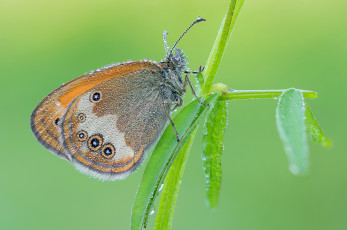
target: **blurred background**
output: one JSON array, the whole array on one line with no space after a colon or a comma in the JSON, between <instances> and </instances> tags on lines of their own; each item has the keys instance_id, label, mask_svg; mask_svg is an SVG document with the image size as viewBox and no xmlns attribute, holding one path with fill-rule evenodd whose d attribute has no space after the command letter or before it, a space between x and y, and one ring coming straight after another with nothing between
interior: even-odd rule
<instances>
[{"instance_id":1,"label":"blurred background","mask_svg":"<svg viewBox=\"0 0 347 230\"><path fill-rule=\"evenodd\" d=\"M301 0L246 0L216 77L216 82L222 82L235 89L279 89L292 87L317 91L320 98L308 101L315 115L325 131L334 141L332 149L325 149L310 141L310 173L306 176L294 176L290 174L286 157L275 126L276 100L231 101L229 105L229 120L225 138L225 149L223 157L223 181L218 210L212 211L205 206L204 177L201 164L201 136L198 135L188 160L176 208L173 229L213 229L262 230L277 229L286 230L299 229L330 230L347 229L347 201L346 100L347 22L347 1ZM171 46L191 22L199 15L208 21L195 26L179 44L188 56L191 69L196 69L205 63L223 17L229 4L228 0L211 1L205 0L146 1L74 0L51 1L37 0L0 0L0 51L1 79L0 178L0 229L129 229L131 209L145 166L124 180L112 182L102 182L79 173L68 163L52 154L38 143L30 131L29 118L36 105L49 93L64 83L85 73L111 63L148 58L159 60L165 55L162 39L163 30L169 30L168 40ZM153 227L155 217L151 217L149 227ZM190 99L191 95L187 95L186 104Z\"/></svg>"}]
</instances>

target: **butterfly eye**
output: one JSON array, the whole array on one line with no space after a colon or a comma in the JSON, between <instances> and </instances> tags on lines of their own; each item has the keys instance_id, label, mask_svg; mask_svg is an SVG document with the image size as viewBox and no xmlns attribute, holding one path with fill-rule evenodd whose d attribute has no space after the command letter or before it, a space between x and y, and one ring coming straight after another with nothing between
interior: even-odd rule
<instances>
[{"instance_id":1,"label":"butterfly eye","mask_svg":"<svg viewBox=\"0 0 347 230\"><path fill-rule=\"evenodd\" d=\"M84 131L80 131L77 133L77 137L79 141L85 141L88 137L87 133Z\"/></svg>"},{"instance_id":2,"label":"butterfly eye","mask_svg":"<svg viewBox=\"0 0 347 230\"><path fill-rule=\"evenodd\" d=\"M85 114L81 113L79 114L78 115L78 121L80 122L84 122L86 118Z\"/></svg>"},{"instance_id":3,"label":"butterfly eye","mask_svg":"<svg viewBox=\"0 0 347 230\"><path fill-rule=\"evenodd\" d=\"M93 101L94 103L99 101L101 98L101 93L97 92L96 92L92 94L90 99L92 103Z\"/></svg>"},{"instance_id":4,"label":"butterfly eye","mask_svg":"<svg viewBox=\"0 0 347 230\"><path fill-rule=\"evenodd\" d=\"M102 156L108 159L113 157L115 153L115 149L113 145L109 143L107 144L105 144L102 149Z\"/></svg>"},{"instance_id":5,"label":"butterfly eye","mask_svg":"<svg viewBox=\"0 0 347 230\"><path fill-rule=\"evenodd\" d=\"M95 135L91 137L90 137L88 141L88 146L90 150L95 151L96 151L101 148L103 140L103 138L99 135Z\"/></svg>"}]
</instances>

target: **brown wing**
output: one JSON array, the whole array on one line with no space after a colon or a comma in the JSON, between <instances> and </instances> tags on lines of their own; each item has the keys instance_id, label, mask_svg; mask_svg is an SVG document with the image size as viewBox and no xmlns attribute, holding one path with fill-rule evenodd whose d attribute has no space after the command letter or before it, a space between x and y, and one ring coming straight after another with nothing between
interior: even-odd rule
<instances>
[{"instance_id":1,"label":"brown wing","mask_svg":"<svg viewBox=\"0 0 347 230\"><path fill-rule=\"evenodd\" d=\"M157 66L155 63L147 62L133 62L106 67L98 71L92 72L75 79L63 85L51 93L43 99L33 112L31 116L31 128L34 135L41 144L55 154L69 161L68 155L61 142L60 129L61 120L66 111L68 106L74 99L88 90L103 82L115 77L121 76L125 73L135 71L139 69L148 69L153 71L153 66Z\"/></svg>"},{"instance_id":2,"label":"brown wing","mask_svg":"<svg viewBox=\"0 0 347 230\"><path fill-rule=\"evenodd\" d=\"M77 168L84 173L105 180L113 180L123 178L131 173L143 160L146 152L149 148L157 139L164 127L167 121L166 113L169 113L170 105L164 102L160 90L160 85L162 77L160 66L154 65L150 70L145 68L121 74L121 77L112 78L97 85L75 99L70 105L63 118L62 129L62 137L64 145L68 151L69 156Z\"/></svg>"}]
</instances>

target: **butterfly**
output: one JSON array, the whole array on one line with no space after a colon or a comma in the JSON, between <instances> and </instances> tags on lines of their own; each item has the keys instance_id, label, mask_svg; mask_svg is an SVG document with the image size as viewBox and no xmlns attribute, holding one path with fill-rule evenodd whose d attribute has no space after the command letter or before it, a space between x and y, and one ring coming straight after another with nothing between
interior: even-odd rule
<instances>
[{"instance_id":1,"label":"butterfly","mask_svg":"<svg viewBox=\"0 0 347 230\"><path fill-rule=\"evenodd\" d=\"M38 105L31 115L31 129L37 140L46 148L58 156L72 163L80 172L102 180L112 180L123 179L133 172L143 161L148 150L156 143L169 119L179 142L179 136L169 113L183 103L182 97L186 91L186 86L189 85L196 98L203 104L196 95L187 74L183 80L182 74L195 73L187 69L187 61L182 50L175 47L189 29L196 23L206 20L198 17L187 29L170 49L166 41L167 32L164 31L163 41L166 52L166 60L159 63L152 61L136 61L110 65L83 75L61 86L46 96Z\"/></svg>"}]
</instances>

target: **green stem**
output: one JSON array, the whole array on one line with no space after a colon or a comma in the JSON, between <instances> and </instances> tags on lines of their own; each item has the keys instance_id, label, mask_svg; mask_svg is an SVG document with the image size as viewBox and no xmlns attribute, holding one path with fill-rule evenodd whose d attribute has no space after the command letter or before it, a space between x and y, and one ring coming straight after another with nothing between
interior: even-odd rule
<instances>
[{"instance_id":1,"label":"green stem","mask_svg":"<svg viewBox=\"0 0 347 230\"><path fill-rule=\"evenodd\" d=\"M251 99L268 98L272 98L276 99L277 98L285 91L287 91L284 89L282 90L231 90L220 97L220 100L244 99ZM317 98L317 92L305 90L301 90L302 93L305 98Z\"/></svg>"},{"instance_id":2,"label":"green stem","mask_svg":"<svg viewBox=\"0 0 347 230\"><path fill-rule=\"evenodd\" d=\"M233 28L235 24L243 4L245 0L231 0L228 10L224 18L212 48L206 64L204 72L205 80L204 84L201 90L202 95L206 97L211 93L212 89L212 85L217 71L223 55L225 51L226 46L231 34Z\"/></svg>"}]
</instances>

